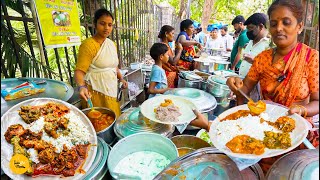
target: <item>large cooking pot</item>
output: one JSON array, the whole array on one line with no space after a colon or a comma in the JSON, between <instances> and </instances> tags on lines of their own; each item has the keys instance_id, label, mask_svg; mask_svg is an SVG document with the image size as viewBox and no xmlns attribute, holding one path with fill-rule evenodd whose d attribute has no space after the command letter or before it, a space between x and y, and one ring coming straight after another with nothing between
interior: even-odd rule
<instances>
[{"instance_id":1,"label":"large cooking pot","mask_svg":"<svg viewBox=\"0 0 320 180\"><path fill-rule=\"evenodd\" d=\"M196 69L200 71L205 73L209 73L210 71L209 72L210 67L213 67L214 66L214 62L213 60L207 61L202 61L195 59L194 62L194 69Z\"/></svg>"},{"instance_id":2,"label":"large cooking pot","mask_svg":"<svg viewBox=\"0 0 320 180\"><path fill-rule=\"evenodd\" d=\"M219 56L211 56L204 58L202 57L194 59L194 68L202 72L209 73L211 73L218 70L227 70L230 63L231 62L228 62L226 58Z\"/></svg>"},{"instance_id":3,"label":"large cooking pot","mask_svg":"<svg viewBox=\"0 0 320 180\"><path fill-rule=\"evenodd\" d=\"M221 76L215 75L213 75L209 77L207 81L207 86L206 91L216 97L225 97L225 98L230 96L231 92L230 88L226 85L226 82L227 78Z\"/></svg>"},{"instance_id":4,"label":"large cooking pot","mask_svg":"<svg viewBox=\"0 0 320 180\"><path fill-rule=\"evenodd\" d=\"M178 82L178 88L188 87L193 88L200 89L201 87L202 80L188 80L184 78L179 75Z\"/></svg>"},{"instance_id":5,"label":"large cooking pot","mask_svg":"<svg viewBox=\"0 0 320 180\"><path fill-rule=\"evenodd\" d=\"M285 155L280 158L272 165L267 174L266 177L267 180L281 179L292 180L310 180L319 179L319 150L317 149L305 149L303 150L299 150L291 152Z\"/></svg>"},{"instance_id":6,"label":"large cooking pot","mask_svg":"<svg viewBox=\"0 0 320 180\"><path fill-rule=\"evenodd\" d=\"M107 114L114 118L114 120L112 124L106 128L98 132L97 131L97 135L103 139L106 143L110 144L114 143L115 140L116 142L116 136L113 129L114 124L116 120L116 116L114 112L111 110L107 108L103 107L94 107L95 110L99 111L103 114ZM86 115L91 111L91 108L86 108L81 111Z\"/></svg>"}]
</instances>

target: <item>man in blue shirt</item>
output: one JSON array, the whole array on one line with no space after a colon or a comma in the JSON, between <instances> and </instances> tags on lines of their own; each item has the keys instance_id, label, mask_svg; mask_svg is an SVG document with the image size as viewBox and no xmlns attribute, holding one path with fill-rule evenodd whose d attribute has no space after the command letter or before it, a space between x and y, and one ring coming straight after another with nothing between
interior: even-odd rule
<instances>
[{"instance_id":1,"label":"man in blue shirt","mask_svg":"<svg viewBox=\"0 0 320 180\"><path fill-rule=\"evenodd\" d=\"M242 15L238 15L233 19L232 24L233 25L236 32L236 33L240 33L238 38L235 42L231 52L231 70L235 71L237 73L239 72L239 68L242 60L241 61L242 55L242 51L245 47L249 40L247 36L247 31L244 24L245 20L245 19Z\"/></svg>"},{"instance_id":2,"label":"man in blue shirt","mask_svg":"<svg viewBox=\"0 0 320 180\"><path fill-rule=\"evenodd\" d=\"M197 27L197 32L198 32L194 39L198 42L203 46L205 46L205 38L206 34L203 32L201 27L199 27L198 29Z\"/></svg>"}]
</instances>

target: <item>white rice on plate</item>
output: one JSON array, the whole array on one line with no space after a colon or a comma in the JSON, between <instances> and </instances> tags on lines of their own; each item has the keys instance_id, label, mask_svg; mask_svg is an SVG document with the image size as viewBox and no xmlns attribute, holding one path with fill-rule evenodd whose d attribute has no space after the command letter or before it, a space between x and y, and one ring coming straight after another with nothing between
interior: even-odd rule
<instances>
[{"instance_id":1,"label":"white rice on plate","mask_svg":"<svg viewBox=\"0 0 320 180\"><path fill-rule=\"evenodd\" d=\"M250 115L246 117L242 117L236 120L228 120L217 123L216 132L217 139L218 139L220 143L225 144L235 137L239 135L247 135L249 136L263 141L264 137L265 137L264 132L265 131L282 132L272 126L268 125L266 122L260 123L260 116L264 119L269 121L270 120L271 121L267 115L263 114L259 116L254 116Z\"/></svg>"},{"instance_id":2,"label":"white rice on plate","mask_svg":"<svg viewBox=\"0 0 320 180\"><path fill-rule=\"evenodd\" d=\"M35 148L32 148L28 149L27 153L31 156L29 157L32 162L39 163L38 154L37 150L33 149Z\"/></svg>"},{"instance_id":3,"label":"white rice on plate","mask_svg":"<svg viewBox=\"0 0 320 180\"><path fill-rule=\"evenodd\" d=\"M87 128L80 119L74 112L70 111L70 113L64 115L64 117L69 118L68 129L70 129L69 135L65 136L61 134L60 134L58 138L56 139L53 138L46 133L43 129L44 123L45 125L44 119L45 118L41 117L36 121L25 128L29 128L29 129L34 132L38 132L41 130L43 131L42 140L52 144L56 149L56 153L60 153L63 149L63 147L64 143L67 147L67 148L71 148L79 144L85 144L89 142L91 136L92 136L89 132Z\"/></svg>"}]
</instances>

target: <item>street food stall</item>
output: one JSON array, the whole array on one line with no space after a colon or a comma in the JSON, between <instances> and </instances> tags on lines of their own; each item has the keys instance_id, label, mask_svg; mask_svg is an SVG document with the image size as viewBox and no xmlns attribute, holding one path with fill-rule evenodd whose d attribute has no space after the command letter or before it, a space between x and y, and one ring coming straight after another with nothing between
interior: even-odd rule
<instances>
[{"instance_id":1,"label":"street food stall","mask_svg":"<svg viewBox=\"0 0 320 180\"><path fill-rule=\"evenodd\" d=\"M73 123L75 119L81 122L77 126L82 126L83 133L87 133L90 138L82 141L92 145L87 150L87 155L81 169L84 173L75 172L70 178L82 179L121 178L161 179L165 178L174 179L204 178L209 179L215 178L244 179L273 179L284 175L278 172L290 172L294 169L295 174L286 174L286 176L307 177L311 178L315 177L319 159L318 150L310 146L310 150L291 151L304 141L309 127L305 120L299 115L284 116L294 122L294 127L289 128L291 140L283 149L275 149L270 145L263 145L264 131L268 130L272 133L279 133L285 130L277 130L276 120L285 115L286 109L277 105L267 103L261 114L250 114L250 107L246 105L228 107L221 112L214 112L221 103L217 100L222 96L225 98L230 97L230 91L220 91L227 94L220 94L219 88L209 86L215 83L223 86L225 78L233 74L227 71L217 71L216 74L208 76L207 80L209 87L204 90L187 87L176 88L162 95L144 101L140 107L131 107L124 109L122 114L117 118L110 109L95 106L93 110L102 113L98 119L90 117L91 108L80 110L76 107L58 98L45 98L46 94L29 96L25 99L20 99L1 116L2 134L2 168L7 175L14 179L25 178L33 176L24 174L18 175L11 172L10 159L15 156L14 145L5 139L14 132L11 131L18 124L22 124L24 130L28 129L32 131L41 132L38 126L43 126L43 134L50 134L44 125L51 113L61 113L58 107L67 107L64 117L71 118L68 126L71 134L67 135L71 142L75 141L69 136L84 138L71 129L78 128ZM209 132L199 128L190 126L181 134L177 129L175 125L188 123L196 117L191 110L195 108L205 114L212 124ZM244 154L233 150L233 141L241 141L241 133L250 134L253 141L257 143L257 147L263 148L258 151L248 151ZM258 163L261 158L271 157L289 152L293 151L285 155L271 167L267 175L263 173ZM47 80L42 86L50 85L62 88L63 99L69 97L68 86L62 83ZM167 105L177 107L177 116L173 116L167 119L156 112L164 111ZM22 113L29 113L33 109L40 109L38 118L28 123ZM31 149L24 143L21 147L28 149L27 153L32 154L33 161L44 164L41 156L34 153L35 146ZM57 142L62 135L63 127L58 126L57 134L60 136L56 139L42 135L42 140L46 139L61 149ZM51 103L56 105L53 112L40 113ZM303 162L305 164L297 167L293 163ZM38 82L38 79L29 79L24 81ZM301 159L302 155L294 154L306 154L308 158ZM8 88L10 83L5 81L4 85ZM56 92L48 90L47 93L59 92L59 88ZM33 164L34 172L39 172ZM10 82L13 87L19 84ZM152 163L148 166L144 166L143 163ZM230 138L239 136L239 140ZM66 167L62 172L66 173L68 169ZM291 166L285 166L289 161ZM145 157L142 163L141 157ZM29 106L29 110L24 108Z\"/></svg>"},{"instance_id":2,"label":"street food stall","mask_svg":"<svg viewBox=\"0 0 320 180\"><path fill-rule=\"evenodd\" d=\"M121 76L112 78L128 84L128 89L122 89L120 85L117 89L115 102L120 104L121 114L116 115L115 111L105 107L93 107L90 97L88 100L89 108L82 109L67 101L72 97L80 102L80 97L72 87L71 63L67 47L71 46L76 58L76 45L80 45L80 18L78 18L77 1L61 1L59 7L67 11L56 11L57 5L44 4L40 1L36 1L41 29L46 34L39 43L46 48L54 48L59 74L61 81L44 78L6 78L1 80L1 174L5 173L10 179L64 179L68 180L115 179L137 179L141 180L162 179L187 180L220 179L259 180L290 179L319 179L319 147L314 147L307 139L309 130L319 132L318 127L312 127L302 115L295 114L289 115L287 107L268 101L254 101L248 97L248 104L236 106L235 97L226 82L229 77L245 78L230 70L230 52L225 52L221 49L203 49L194 61L194 71L178 70L178 86L150 99L146 91L149 86L152 66L155 62L149 59L141 63L133 56L138 55L144 56L150 43L155 41L151 33L159 29L152 30L151 26L146 30L136 25L150 26L151 12L158 12L155 6L149 6L149 1L145 4L149 9L137 9L147 16L148 22L129 24L117 24L113 39L117 42L113 52L128 68L115 65L115 69L120 69ZM198 117L204 117L208 121L208 129L202 129L191 124ZM77 30L72 34L56 45L55 35L51 40L51 34L66 34L73 29ZM263 159L281 157L272 164L266 173L261 163ZM91 9L83 8L83 18L92 20ZM12 31L4 2L3 1L4 17ZM61 66L70 72L62 75L60 64L66 60L67 66ZM125 21L120 11L115 19L116 23ZM59 58L58 48L64 47L65 57ZM23 13L21 18L31 23L31 18L27 18ZM300 145L305 145L308 149L296 150ZM71 84L62 82L66 75ZM134 48L143 49L143 53L135 52ZM51 23L46 23L44 16L49 17ZM87 38L89 23L85 22ZM131 42L130 35L134 33L134 42ZM89 88L78 83L81 88ZM43 53L41 61L46 60ZM131 58L134 62L124 61ZM91 31L94 23L90 22ZM133 14L125 14L126 18ZM55 28L47 28L52 24ZM48 8L55 8L53 12ZM96 6L100 4L94 1Z\"/></svg>"}]
</instances>

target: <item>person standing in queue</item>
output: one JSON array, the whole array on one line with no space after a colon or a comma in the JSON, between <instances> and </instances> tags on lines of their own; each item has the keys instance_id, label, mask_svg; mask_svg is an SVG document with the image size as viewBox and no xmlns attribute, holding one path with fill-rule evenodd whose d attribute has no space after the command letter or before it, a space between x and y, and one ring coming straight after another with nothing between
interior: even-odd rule
<instances>
[{"instance_id":1,"label":"person standing in queue","mask_svg":"<svg viewBox=\"0 0 320 180\"><path fill-rule=\"evenodd\" d=\"M247 27L247 36L250 40L243 52L243 59L240 66L239 71L240 78L241 77L245 77L247 74L254 60L255 56L256 56L263 51L270 48L271 40L271 39L267 37L268 33L267 27L266 25L268 21L268 16L262 13L255 13L249 17L244 23ZM257 101L261 99L259 82L255 87L250 94L251 99L255 101Z\"/></svg>"},{"instance_id":2,"label":"person standing in queue","mask_svg":"<svg viewBox=\"0 0 320 180\"><path fill-rule=\"evenodd\" d=\"M245 47L249 41L248 37L247 36L247 31L244 24L245 20L245 19L242 15L238 15L233 19L232 24L234 27L234 28L239 35L236 41L235 42L231 52L231 58L230 56L231 64L231 70L235 71L237 73L239 72L239 68L241 63L242 56L242 52Z\"/></svg>"},{"instance_id":3,"label":"person standing in queue","mask_svg":"<svg viewBox=\"0 0 320 180\"><path fill-rule=\"evenodd\" d=\"M233 38L232 36L228 34L228 28L227 26L223 26L220 30L222 41L223 39L224 47L224 51L226 51L230 52L232 49L234 43Z\"/></svg>"},{"instance_id":4,"label":"person standing in queue","mask_svg":"<svg viewBox=\"0 0 320 180\"><path fill-rule=\"evenodd\" d=\"M117 117L121 114L119 101L117 102L118 81L123 83L123 88L127 88L128 84L123 78L118 67L119 62L115 43L108 38L112 31L113 27L113 22L114 20L112 14L107 10L102 8L97 10L94 15L94 24L96 32L93 36L83 41L79 49L78 60L76 65L74 77L79 89L80 95L82 99L82 108L88 107L87 101L90 98L94 107L105 107L114 111Z\"/></svg>"},{"instance_id":5,"label":"person standing in queue","mask_svg":"<svg viewBox=\"0 0 320 180\"><path fill-rule=\"evenodd\" d=\"M178 69L176 66L180 58L182 50L183 49L181 44L180 43L176 43L175 54L172 50L169 45L169 42L172 42L174 38L174 29L173 27L168 25L164 25L161 29L158 36L163 44L167 45L168 49L169 61L162 64L162 68L166 71L165 72L167 79L169 89L170 88L176 88L178 83Z\"/></svg>"},{"instance_id":6,"label":"person standing in queue","mask_svg":"<svg viewBox=\"0 0 320 180\"><path fill-rule=\"evenodd\" d=\"M206 44L205 48L208 49L222 49L224 46L224 42L222 38L218 36L219 31L218 33L218 28L214 28L210 33L210 36L206 43Z\"/></svg>"},{"instance_id":7,"label":"person standing in queue","mask_svg":"<svg viewBox=\"0 0 320 180\"><path fill-rule=\"evenodd\" d=\"M276 47L264 51L255 57L252 66L243 81L239 78L235 77L228 77L227 84L230 88L237 96L237 104L243 104L244 98L237 90L239 87L244 93L249 94L257 83L260 82L262 96L264 100L268 100L286 107L289 109L287 113L291 114L296 113L302 116L313 125L314 120L313 116L318 116L319 112L319 52L302 43L298 42L298 37L303 30L303 20L304 10L300 2L288 0L275 0L268 9L268 13L270 24L270 32ZM282 156L262 159L259 163L265 174L273 163ZM318 131L312 131L310 130L308 134L307 139L316 147L319 143L319 136ZM301 149L307 149L303 143L294 150Z\"/></svg>"}]
</instances>

